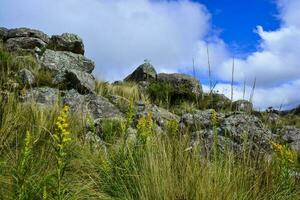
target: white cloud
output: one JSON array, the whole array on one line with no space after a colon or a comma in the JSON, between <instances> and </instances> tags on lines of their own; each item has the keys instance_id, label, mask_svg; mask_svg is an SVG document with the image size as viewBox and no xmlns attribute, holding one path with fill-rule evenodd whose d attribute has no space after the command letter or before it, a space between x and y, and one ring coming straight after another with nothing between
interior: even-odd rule
<instances>
[{"instance_id":1,"label":"white cloud","mask_svg":"<svg viewBox=\"0 0 300 200\"><path fill-rule=\"evenodd\" d=\"M257 79L257 93L254 98L254 102L257 107L265 108L269 106L279 107L282 104L288 107L300 104L300 96L296 94L300 87L299 81L300 79L300 64L299 60L300 50L300 23L299 19L300 1L296 0L278 0L277 2L280 13L279 18L281 21L281 25L278 30L270 31L265 31L262 26L257 26L257 33L261 39L260 45L257 51L252 53L244 59L236 59L235 64L235 80L241 82L245 80L249 83L255 78ZM232 61L229 59L221 63L217 73L218 80L219 79L227 81L231 80L231 75Z\"/></svg>"},{"instance_id":2,"label":"white cloud","mask_svg":"<svg viewBox=\"0 0 300 200\"><path fill-rule=\"evenodd\" d=\"M95 73L98 77L110 80L123 78L145 59L150 59L159 71L177 71L180 67L184 68L191 65L192 58L198 50L198 44L206 37L210 30L210 15L206 8L200 4L185 0L174 1L132 0L61 0L29 0L25 1L9 0L5 0L1 2L0 15L0 21L4 26L13 27L26 26L38 28L50 34L59 34L63 32L73 32L79 34L84 40L86 47L86 53L95 60L97 65Z\"/></svg>"}]
</instances>

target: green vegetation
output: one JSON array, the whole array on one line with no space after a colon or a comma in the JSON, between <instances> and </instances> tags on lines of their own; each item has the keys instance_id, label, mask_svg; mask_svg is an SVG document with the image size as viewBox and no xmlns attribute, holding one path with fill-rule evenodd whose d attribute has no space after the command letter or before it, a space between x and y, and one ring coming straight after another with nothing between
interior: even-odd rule
<instances>
[{"instance_id":1,"label":"green vegetation","mask_svg":"<svg viewBox=\"0 0 300 200\"><path fill-rule=\"evenodd\" d=\"M224 153L218 153L217 159L212 159L201 154L201 149L190 147L188 134L179 134L177 122L170 122L167 127L166 134L156 135L153 129L153 123L150 116L139 119L137 126L138 133L135 139L126 134L115 135L117 130L107 122L103 129L103 133L109 143L91 147L85 137L87 121L80 119L75 115L60 114L61 107L55 106L49 109L40 108L33 104L21 104L12 96L1 100L0 153L0 199L42 199L44 194L49 199L231 199L299 199L299 187L294 176L286 172L293 169L296 161L290 158L288 151L279 154L278 159L271 161L263 157L253 159L246 153L241 158L229 150ZM69 127L67 133L58 127ZM56 135L61 139L55 139ZM121 130L123 125L118 126ZM67 140L63 139L65 134ZM216 147L213 151L218 151Z\"/></svg>"},{"instance_id":2,"label":"green vegetation","mask_svg":"<svg viewBox=\"0 0 300 200\"><path fill-rule=\"evenodd\" d=\"M181 86L181 88L176 89L169 84L168 83L152 82L147 88L147 93L149 96L151 101L156 104L164 107L169 108L179 105L184 102L192 102L196 100L196 95L192 93L188 87L184 85Z\"/></svg>"}]
</instances>

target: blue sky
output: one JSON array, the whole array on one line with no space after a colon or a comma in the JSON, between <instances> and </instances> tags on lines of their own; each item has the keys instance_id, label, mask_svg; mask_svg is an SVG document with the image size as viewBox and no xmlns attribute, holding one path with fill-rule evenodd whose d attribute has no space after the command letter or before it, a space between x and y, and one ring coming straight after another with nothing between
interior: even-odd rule
<instances>
[{"instance_id":1,"label":"blue sky","mask_svg":"<svg viewBox=\"0 0 300 200\"><path fill-rule=\"evenodd\" d=\"M256 50L259 43L260 37L254 32L256 27L258 24L262 26L267 30L276 30L280 25L278 18L278 11L276 3L274 0L193 0L196 2L203 3L208 9L212 16L212 23L215 30L220 32L220 36L229 47L231 51L237 54L242 55L247 54Z\"/></svg>"},{"instance_id":2,"label":"blue sky","mask_svg":"<svg viewBox=\"0 0 300 200\"><path fill-rule=\"evenodd\" d=\"M218 82L215 89L230 97L230 86L232 62L233 55L235 59L235 70L234 77L236 84L234 88L234 99L240 99L242 95L242 83L246 81L246 98L250 96L253 80L257 79L257 83L253 101L256 108L261 109L267 108L268 106L290 108L300 104L300 97L297 93L300 88L300 67L299 63L300 47L300 23L299 16L300 0L84 0L28 0L24 1L14 0L1 0L0 15L0 25L8 28L23 27L29 27L41 30L50 35L68 32L77 33L85 42L86 56L94 60L96 64L94 74L97 78L111 81L123 79L127 75L146 59L150 59L158 72L192 72L192 61L194 57L197 75L202 83L204 89L208 91L208 73L206 48L208 44L210 57L213 80Z\"/></svg>"}]
</instances>

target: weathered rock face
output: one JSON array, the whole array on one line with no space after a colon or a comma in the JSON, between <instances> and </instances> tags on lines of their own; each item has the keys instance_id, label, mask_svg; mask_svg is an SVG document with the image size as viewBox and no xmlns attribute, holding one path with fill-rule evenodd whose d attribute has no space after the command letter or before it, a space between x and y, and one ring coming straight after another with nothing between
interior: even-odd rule
<instances>
[{"instance_id":1,"label":"weathered rock face","mask_svg":"<svg viewBox=\"0 0 300 200\"><path fill-rule=\"evenodd\" d=\"M6 47L7 48L12 51L19 50L33 51L36 48L44 48L47 44L49 41L49 37L44 33L40 31L26 28L8 29L2 28L0 32L0 36L5 43L4 43Z\"/></svg>"},{"instance_id":2,"label":"weathered rock face","mask_svg":"<svg viewBox=\"0 0 300 200\"><path fill-rule=\"evenodd\" d=\"M135 71L124 79L124 81L140 82L144 81L148 81L155 80L157 74L155 68L149 63L145 63L141 65L135 70Z\"/></svg>"},{"instance_id":3,"label":"weathered rock face","mask_svg":"<svg viewBox=\"0 0 300 200\"><path fill-rule=\"evenodd\" d=\"M67 51L75 53L84 55L84 45L82 39L78 36L74 34L68 33L64 33L61 35L55 35L51 37L50 42L47 48L58 51Z\"/></svg>"},{"instance_id":4,"label":"weathered rock face","mask_svg":"<svg viewBox=\"0 0 300 200\"><path fill-rule=\"evenodd\" d=\"M58 102L59 97L59 93L60 94L58 89L46 87L41 87L43 88L35 88L31 89L28 91L26 93L23 97L23 100L26 101L32 101L44 106L51 106Z\"/></svg>"},{"instance_id":5,"label":"weathered rock face","mask_svg":"<svg viewBox=\"0 0 300 200\"><path fill-rule=\"evenodd\" d=\"M208 110L201 111L199 110L193 113L187 113L183 115L182 116L180 120L181 124L185 126L190 127L196 130L199 129L211 128L212 126L212 122L211 117L213 112L215 112L212 108ZM223 122L225 117L225 114L221 113L216 113L217 115L217 117L218 123Z\"/></svg>"},{"instance_id":6,"label":"weathered rock face","mask_svg":"<svg viewBox=\"0 0 300 200\"><path fill-rule=\"evenodd\" d=\"M68 89L72 88L76 89L79 93L84 94L86 94L94 92L95 88L95 78L90 74L82 71L74 70L68 70L66 72L65 71L64 80L62 84L65 85Z\"/></svg>"},{"instance_id":7,"label":"weathered rock face","mask_svg":"<svg viewBox=\"0 0 300 200\"><path fill-rule=\"evenodd\" d=\"M155 123L159 126L162 127L166 127L167 123L170 121L174 121L179 122L180 118L180 117L174 114L163 108L161 108L155 105L141 105L141 103L140 103L136 106L138 106L138 110L137 112L136 119L138 119L143 116L147 116L150 112L152 114L152 118Z\"/></svg>"},{"instance_id":8,"label":"weathered rock face","mask_svg":"<svg viewBox=\"0 0 300 200\"><path fill-rule=\"evenodd\" d=\"M23 86L27 85L32 86L35 82L35 78L31 71L30 71L27 69L21 69L17 74L17 76L20 82Z\"/></svg>"},{"instance_id":9,"label":"weathered rock face","mask_svg":"<svg viewBox=\"0 0 300 200\"><path fill-rule=\"evenodd\" d=\"M76 90L68 90L70 91L66 91L64 96L63 97L63 103L66 104L70 106L72 111L75 112L80 112L84 114L88 114L89 113L93 119L106 118L119 118L123 116L121 112L112 104L105 98L94 94L83 95L79 94Z\"/></svg>"},{"instance_id":10,"label":"weathered rock face","mask_svg":"<svg viewBox=\"0 0 300 200\"><path fill-rule=\"evenodd\" d=\"M172 74L161 73L157 75L157 82L161 83L168 84L179 94L190 93L197 95L201 94L202 92L202 87L199 81L193 77L189 75L184 74L180 74L176 73Z\"/></svg>"},{"instance_id":11,"label":"weathered rock face","mask_svg":"<svg viewBox=\"0 0 300 200\"><path fill-rule=\"evenodd\" d=\"M282 133L282 138L285 142L289 144L291 148L300 154L300 129L296 128L292 126L287 126L278 131L281 135Z\"/></svg>"},{"instance_id":12,"label":"weathered rock face","mask_svg":"<svg viewBox=\"0 0 300 200\"><path fill-rule=\"evenodd\" d=\"M221 141L225 140L229 140L229 144L231 144L233 149L239 149L238 146L240 147L246 139L250 142L252 150L253 149L269 150L270 148L269 140L272 138L272 134L270 130L265 126L262 123L257 117L243 113L230 113L226 115L222 113L216 113L217 119L217 123L215 126L215 131L217 131L218 137ZM199 131L202 135L197 137L204 138L208 143L212 137L213 130L212 117L213 110L206 110L204 111L200 111L183 115L181 119L181 127L186 128L190 128L190 130Z\"/></svg>"},{"instance_id":13,"label":"weathered rock face","mask_svg":"<svg viewBox=\"0 0 300 200\"><path fill-rule=\"evenodd\" d=\"M93 70L95 66L93 61L87 58L80 54L75 54L71 52L61 51L55 51L47 49L42 56L40 60L43 67L52 71L60 72L64 72L66 70L70 70L72 69L82 71L89 73L91 73Z\"/></svg>"},{"instance_id":14,"label":"weathered rock face","mask_svg":"<svg viewBox=\"0 0 300 200\"><path fill-rule=\"evenodd\" d=\"M233 103L233 109L236 111L247 112L251 112L253 109L253 104L250 102L246 100L238 100L234 102Z\"/></svg>"},{"instance_id":15,"label":"weathered rock face","mask_svg":"<svg viewBox=\"0 0 300 200\"><path fill-rule=\"evenodd\" d=\"M41 31L27 28L17 28L15 29L9 29L7 35L7 39L12 38L22 37L26 37L37 38L47 43L49 42L49 36Z\"/></svg>"},{"instance_id":16,"label":"weathered rock face","mask_svg":"<svg viewBox=\"0 0 300 200\"><path fill-rule=\"evenodd\" d=\"M28 37L18 37L14 38L10 38L6 40L5 46L10 50L22 50L22 49L26 50L35 49L36 47L42 49L40 48L44 48L46 45L46 43L42 40L38 38Z\"/></svg>"}]
</instances>

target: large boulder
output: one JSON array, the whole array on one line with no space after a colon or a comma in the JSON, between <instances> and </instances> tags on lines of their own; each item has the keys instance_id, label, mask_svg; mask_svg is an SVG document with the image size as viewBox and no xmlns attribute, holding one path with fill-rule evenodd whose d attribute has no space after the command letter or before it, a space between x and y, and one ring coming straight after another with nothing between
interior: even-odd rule
<instances>
[{"instance_id":1,"label":"large boulder","mask_svg":"<svg viewBox=\"0 0 300 200\"><path fill-rule=\"evenodd\" d=\"M212 113L215 112L213 109L210 109L206 110L198 110L192 113L187 113L183 115L182 116L180 120L181 126L181 127L185 127L190 128L196 130L210 128L208 129L212 128ZM217 123L223 122L225 117L225 114L221 113L217 112L219 113L216 113L217 119Z\"/></svg>"},{"instance_id":2,"label":"large boulder","mask_svg":"<svg viewBox=\"0 0 300 200\"><path fill-rule=\"evenodd\" d=\"M268 128L262 123L260 119L255 116L246 114L244 113L237 113L239 114L234 114L230 115L224 119L224 121L220 126L222 130L224 136L228 135L230 139L238 143L238 144L242 144L245 141L249 141L252 143L253 147L265 149L270 149L270 141L273 137L273 136L269 128Z\"/></svg>"},{"instance_id":3,"label":"large boulder","mask_svg":"<svg viewBox=\"0 0 300 200\"><path fill-rule=\"evenodd\" d=\"M233 103L233 109L236 111L247 112L251 112L253 109L253 105L250 101L244 100L238 100L234 102Z\"/></svg>"},{"instance_id":4,"label":"large boulder","mask_svg":"<svg viewBox=\"0 0 300 200\"><path fill-rule=\"evenodd\" d=\"M83 71L88 73L92 72L95 66L93 61L87 58L82 55L64 51L55 51L48 49L47 49L43 54L40 60L42 67L49 70L60 73L65 71L68 70L75 69L73 70Z\"/></svg>"},{"instance_id":5,"label":"large boulder","mask_svg":"<svg viewBox=\"0 0 300 200\"><path fill-rule=\"evenodd\" d=\"M285 126L287 127L283 127L279 132L282 136L282 138L286 143L290 145L290 147L294 150L299 154L300 154L300 129L292 126Z\"/></svg>"},{"instance_id":6,"label":"large boulder","mask_svg":"<svg viewBox=\"0 0 300 200\"><path fill-rule=\"evenodd\" d=\"M46 45L46 43L42 40L38 38L28 37L17 37L15 38L10 38L6 40L5 44L6 48L12 51L21 50L35 50L33 49L38 48L40 49L45 47Z\"/></svg>"},{"instance_id":7,"label":"large boulder","mask_svg":"<svg viewBox=\"0 0 300 200\"><path fill-rule=\"evenodd\" d=\"M71 70L66 70L64 73L63 78L58 78L59 82L54 82L64 89L76 89L80 94L84 94L93 93L95 90L95 78L90 74L83 71L75 70ZM59 76L61 75L60 73Z\"/></svg>"},{"instance_id":8,"label":"large boulder","mask_svg":"<svg viewBox=\"0 0 300 200\"><path fill-rule=\"evenodd\" d=\"M68 105L71 107L71 111L81 113L85 115L90 115L93 119L106 118L119 118L123 116L121 112L112 104L105 98L94 94L83 95L79 94L76 90L68 90L70 91L66 91L62 99L63 99L63 103Z\"/></svg>"},{"instance_id":9,"label":"large boulder","mask_svg":"<svg viewBox=\"0 0 300 200\"><path fill-rule=\"evenodd\" d=\"M181 95L189 94L200 95L202 92L202 87L199 81L193 77L189 75L176 73L171 74L161 73L157 75L157 82L170 85L177 94Z\"/></svg>"},{"instance_id":10,"label":"large boulder","mask_svg":"<svg viewBox=\"0 0 300 200\"><path fill-rule=\"evenodd\" d=\"M7 39L11 38L24 37L37 38L41 40L46 43L50 42L49 41L49 36L41 31L27 28L18 28L14 29L9 29L7 35Z\"/></svg>"},{"instance_id":11,"label":"large boulder","mask_svg":"<svg viewBox=\"0 0 300 200\"><path fill-rule=\"evenodd\" d=\"M64 33L61 35L53 35L50 40L50 42L47 48L58 51L67 51L72 52L78 54L84 54L84 45L82 39L78 36L74 34L68 33Z\"/></svg>"},{"instance_id":12,"label":"large boulder","mask_svg":"<svg viewBox=\"0 0 300 200\"><path fill-rule=\"evenodd\" d=\"M136 69L136 70L124 79L124 81L140 82L147 81L155 80L157 74L155 68L149 63L145 63L141 65Z\"/></svg>"},{"instance_id":13,"label":"large boulder","mask_svg":"<svg viewBox=\"0 0 300 200\"><path fill-rule=\"evenodd\" d=\"M269 151L271 147L269 141L273 136L270 130L255 116L240 112L238 113L231 112L226 115L222 113L216 113L215 125L212 122L212 114L216 111L212 110L206 110L202 111L198 111L194 113L188 113L182 116L181 120L181 126L185 129L187 128L191 131L195 131L202 134L196 138L201 138L210 144L213 132L214 129L217 134L219 139L223 141L225 139L229 141L229 144L233 144L232 148L236 150L241 149L244 142L248 142L250 149Z\"/></svg>"}]
</instances>

